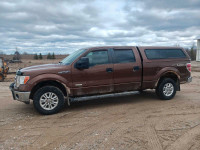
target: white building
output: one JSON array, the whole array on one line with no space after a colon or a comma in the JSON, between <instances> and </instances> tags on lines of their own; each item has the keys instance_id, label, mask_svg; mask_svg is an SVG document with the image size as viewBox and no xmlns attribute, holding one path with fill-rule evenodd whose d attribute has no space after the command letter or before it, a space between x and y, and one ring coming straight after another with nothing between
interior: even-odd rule
<instances>
[{"instance_id":1,"label":"white building","mask_svg":"<svg viewBox=\"0 0 200 150\"><path fill-rule=\"evenodd\" d=\"M200 36L197 40L197 48L196 57L196 61L200 61Z\"/></svg>"}]
</instances>

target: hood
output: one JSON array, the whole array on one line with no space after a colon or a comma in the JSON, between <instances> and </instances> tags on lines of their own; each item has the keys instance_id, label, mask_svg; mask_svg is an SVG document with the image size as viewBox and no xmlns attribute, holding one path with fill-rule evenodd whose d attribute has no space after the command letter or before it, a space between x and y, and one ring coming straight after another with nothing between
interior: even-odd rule
<instances>
[{"instance_id":1,"label":"hood","mask_svg":"<svg viewBox=\"0 0 200 150\"><path fill-rule=\"evenodd\" d=\"M65 71L69 69L70 69L68 65L54 64L46 64L42 65L38 65L24 68L19 71L23 73L23 75L25 75L34 76L42 74L48 74L48 73L52 74L56 74L61 71Z\"/></svg>"}]
</instances>

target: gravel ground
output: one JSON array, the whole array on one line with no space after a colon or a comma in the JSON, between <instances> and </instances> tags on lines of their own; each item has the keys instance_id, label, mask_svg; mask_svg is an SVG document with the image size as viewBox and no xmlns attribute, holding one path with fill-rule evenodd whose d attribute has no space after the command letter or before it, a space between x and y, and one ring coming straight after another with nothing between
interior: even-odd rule
<instances>
[{"instance_id":1,"label":"gravel ground","mask_svg":"<svg viewBox=\"0 0 200 150\"><path fill-rule=\"evenodd\" d=\"M160 150L164 149L169 150L193 150L200 149L200 72L193 72L193 83L181 85L181 91L177 93L176 97L172 100L168 101L163 101L158 99L153 90L148 90L141 94L114 98L107 98L82 102L74 103L69 107L67 105L60 113L49 116L42 116L35 111L32 103L28 105L12 100L11 92L9 91L8 87L11 82L0 82L0 149L26 149L30 150L41 149L58 149L62 150L67 149L97 149L120 150L128 149L137 150Z\"/></svg>"}]
</instances>

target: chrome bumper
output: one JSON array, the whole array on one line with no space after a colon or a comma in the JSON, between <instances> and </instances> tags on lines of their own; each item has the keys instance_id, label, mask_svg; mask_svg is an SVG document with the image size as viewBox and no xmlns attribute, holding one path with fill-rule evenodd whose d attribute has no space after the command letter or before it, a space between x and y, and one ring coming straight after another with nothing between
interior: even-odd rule
<instances>
[{"instance_id":1,"label":"chrome bumper","mask_svg":"<svg viewBox=\"0 0 200 150\"><path fill-rule=\"evenodd\" d=\"M13 82L10 86L10 89L12 93L13 99L16 100L23 102L26 104L29 104L30 102L29 95L30 97L30 92L25 92L15 91L14 89L14 85Z\"/></svg>"},{"instance_id":2,"label":"chrome bumper","mask_svg":"<svg viewBox=\"0 0 200 150\"><path fill-rule=\"evenodd\" d=\"M189 77L187 81L188 83L192 82L192 77Z\"/></svg>"}]
</instances>

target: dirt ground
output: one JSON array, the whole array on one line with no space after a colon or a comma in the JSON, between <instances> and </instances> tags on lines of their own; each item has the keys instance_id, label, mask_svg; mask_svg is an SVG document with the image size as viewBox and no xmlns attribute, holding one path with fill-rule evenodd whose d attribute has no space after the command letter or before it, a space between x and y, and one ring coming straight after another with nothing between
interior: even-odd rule
<instances>
[{"instance_id":1,"label":"dirt ground","mask_svg":"<svg viewBox=\"0 0 200 150\"><path fill-rule=\"evenodd\" d=\"M169 150L196 150L200 149L200 68L200 63L195 63L192 75L193 77L193 82L188 84L181 85L181 91L177 93L174 99L169 101L163 101L158 99L152 90L145 91L144 93L130 96L126 96L114 98L107 98L82 102L73 103L70 107L66 106L60 113L49 116L44 116L37 113L34 109L32 103L28 105L12 100L11 92L9 91L8 87L11 82L7 81L8 82L0 82L0 149L39 149L58 149L63 150L82 149L97 149L120 150L130 149L133 150L160 150L164 149ZM9 75L8 79L12 79L15 75Z\"/></svg>"}]
</instances>

